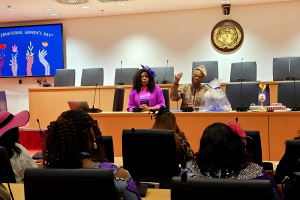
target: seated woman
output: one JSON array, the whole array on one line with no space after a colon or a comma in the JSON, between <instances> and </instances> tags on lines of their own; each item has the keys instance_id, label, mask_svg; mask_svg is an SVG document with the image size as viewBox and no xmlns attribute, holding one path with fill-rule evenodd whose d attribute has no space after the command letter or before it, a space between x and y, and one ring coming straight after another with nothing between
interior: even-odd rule
<instances>
[{"instance_id":1,"label":"seated woman","mask_svg":"<svg viewBox=\"0 0 300 200\"><path fill-rule=\"evenodd\" d=\"M161 107L158 112L156 116L156 120L152 128L153 129L160 129L173 130L175 135L175 139L178 156L179 162L181 165L185 162L188 161L193 160L194 156L194 154L192 148L191 148L189 143L183 132L181 132L176 122L176 120L175 115L163 107Z\"/></svg>"},{"instance_id":2,"label":"seated woman","mask_svg":"<svg viewBox=\"0 0 300 200\"><path fill-rule=\"evenodd\" d=\"M0 146L5 147L13 169L15 177L17 183L23 183L25 169L27 168L38 167L34 160L32 158L28 151L22 145L18 143L19 139L19 127L23 126L27 124L29 120L29 111L23 111L15 115L15 116L10 113L6 111L2 111L0 114L0 124L2 124L0 131Z\"/></svg>"},{"instance_id":3,"label":"seated woman","mask_svg":"<svg viewBox=\"0 0 300 200\"><path fill-rule=\"evenodd\" d=\"M276 173L274 177L274 179L277 184L281 184L285 177L289 175L293 172L296 171L295 166L296 168L296 164L300 158L300 152L294 152L293 154L289 154L285 153L278 164L276 169ZM300 136L296 137L293 139L296 140L300 139ZM300 132L300 131L298 131L298 135Z\"/></svg>"},{"instance_id":4,"label":"seated woman","mask_svg":"<svg viewBox=\"0 0 300 200\"><path fill-rule=\"evenodd\" d=\"M135 184L127 171L120 167L108 162L107 158L105 158L104 143L103 145L102 134L98 126L97 122L92 119L87 113L77 110L71 110L62 113L57 120L50 123L47 130L43 136L43 165L48 168L87 168L110 169L112 170L115 176L114 180L116 187L116 191L119 195L117 196L132 200L141 200Z\"/></svg>"},{"instance_id":5,"label":"seated woman","mask_svg":"<svg viewBox=\"0 0 300 200\"><path fill-rule=\"evenodd\" d=\"M270 180L273 188L274 196L274 200L279 200L281 199L279 191L273 179L265 172L261 166L250 162L250 155L245 150L245 141L246 135L237 123L230 123L229 126L221 123L214 123L205 129L201 138L199 151L196 155L196 159L188 162L184 171L190 177L213 178L243 179L251 179Z\"/></svg>"},{"instance_id":6,"label":"seated woman","mask_svg":"<svg viewBox=\"0 0 300 200\"><path fill-rule=\"evenodd\" d=\"M156 77L155 72L152 71L149 67L145 67L142 65L143 69L138 70L136 73L133 78L133 86L132 91L131 91L129 96L128 111L132 111L135 108L142 108L143 111L156 110L163 106L165 107L165 102L162 90L157 86L155 84L154 78Z\"/></svg>"}]
</instances>

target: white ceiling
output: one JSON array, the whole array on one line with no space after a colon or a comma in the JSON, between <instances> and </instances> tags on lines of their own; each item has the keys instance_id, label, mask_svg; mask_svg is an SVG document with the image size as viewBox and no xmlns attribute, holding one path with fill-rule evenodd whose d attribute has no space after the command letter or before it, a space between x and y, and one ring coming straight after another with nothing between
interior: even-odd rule
<instances>
[{"instance_id":1,"label":"white ceiling","mask_svg":"<svg viewBox=\"0 0 300 200\"><path fill-rule=\"evenodd\" d=\"M97 0L89 0L89 2L82 5L87 5L91 8L85 9L81 8L81 5L68 5L57 3L56 0L0 0L0 23L8 22L25 21L42 20L55 19L72 18L93 17L97 16L120 15L139 13L158 12L167 11L182 10L203 8L214 7L218 7L222 4L220 0L176 0L172 1L162 0L142 0L124 1L125 5L119 7L116 2L102 3ZM231 6L253 4L292 1L297 1L295 0L230 0ZM6 9L7 5L16 9L12 11ZM48 8L54 9L50 12L44 10ZM57 13L57 16L50 16L50 13ZM131 8L131 11L125 11L124 8ZM101 10L104 10L103 14Z\"/></svg>"}]
</instances>

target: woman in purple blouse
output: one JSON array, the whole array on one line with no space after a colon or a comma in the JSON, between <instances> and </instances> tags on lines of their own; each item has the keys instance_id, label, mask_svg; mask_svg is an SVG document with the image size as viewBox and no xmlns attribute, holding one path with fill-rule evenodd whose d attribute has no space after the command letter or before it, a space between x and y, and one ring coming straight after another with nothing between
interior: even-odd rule
<instances>
[{"instance_id":1,"label":"woman in purple blouse","mask_svg":"<svg viewBox=\"0 0 300 200\"><path fill-rule=\"evenodd\" d=\"M161 107L165 107L165 102L162 90L157 86L155 84L154 78L156 77L155 72L151 70L148 66L142 66L143 69L138 70L134 76L133 79L133 88L129 96L128 111L132 111L134 107L135 108L142 108L143 111L156 110L157 110Z\"/></svg>"}]
</instances>

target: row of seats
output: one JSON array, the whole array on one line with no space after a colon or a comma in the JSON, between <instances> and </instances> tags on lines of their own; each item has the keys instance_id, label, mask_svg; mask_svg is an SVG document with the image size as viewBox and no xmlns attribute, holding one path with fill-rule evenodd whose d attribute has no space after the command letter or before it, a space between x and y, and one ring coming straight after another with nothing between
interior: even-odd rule
<instances>
[{"instance_id":1,"label":"row of seats","mask_svg":"<svg viewBox=\"0 0 300 200\"><path fill-rule=\"evenodd\" d=\"M300 80L300 57L283 57L279 58L273 58L273 81L283 81L290 75L297 80ZM231 68L230 78L230 82L239 82L242 74L242 81L250 82L253 81L257 81L257 62L239 62L237 63L232 63ZM103 68L90 68L88 69L83 69L82 71L81 86L88 86L103 85L103 81L104 73ZM75 69L66 69L64 70L56 70L55 78L54 87L75 86ZM215 78L219 78L218 61L199 61L197 62L193 62L192 71L197 67L203 64L207 70L208 74L204 79L202 83L208 83ZM152 69L154 70L157 76L155 80L157 84L163 83L165 81L172 84L174 81L174 67L153 67ZM117 68L115 72L115 85L119 85L120 80L124 81L126 85L132 85L132 78L138 69L139 68L122 68L124 69ZM242 71L240 70L242 65Z\"/></svg>"}]
</instances>

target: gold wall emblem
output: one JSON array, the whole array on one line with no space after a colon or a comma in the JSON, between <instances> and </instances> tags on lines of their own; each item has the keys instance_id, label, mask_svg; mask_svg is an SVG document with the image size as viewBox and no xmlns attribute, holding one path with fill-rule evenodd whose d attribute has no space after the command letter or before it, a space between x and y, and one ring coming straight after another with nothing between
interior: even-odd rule
<instances>
[{"instance_id":1,"label":"gold wall emblem","mask_svg":"<svg viewBox=\"0 0 300 200\"><path fill-rule=\"evenodd\" d=\"M243 29L242 28L239 23L236 22L232 20L224 20L215 25L211 33L211 40L214 46L219 50L224 52L228 52L232 51L236 49L242 44L244 37Z\"/></svg>"}]
</instances>

